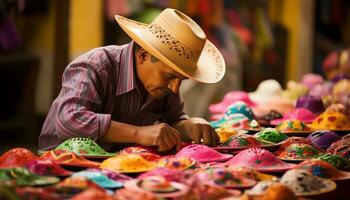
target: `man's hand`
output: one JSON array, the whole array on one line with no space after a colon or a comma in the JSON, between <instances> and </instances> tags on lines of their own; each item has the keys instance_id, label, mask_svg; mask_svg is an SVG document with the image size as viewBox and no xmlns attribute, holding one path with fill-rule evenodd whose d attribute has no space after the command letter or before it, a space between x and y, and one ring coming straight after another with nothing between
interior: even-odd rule
<instances>
[{"instance_id":1,"label":"man's hand","mask_svg":"<svg viewBox=\"0 0 350 200\"><path fill-rule=\"evenodd\" d=\"M165 123L160 124L148 126L141 126L137 128L136 135L136 143L147 146L158 146L158 151L162 152L164 151L168 151L170 150L176 145L177 150L179 150L181 146L181 140L180 133L175 129Z\"/></svg>"},{"instance_id":2,"label":"man's hand","mask_svg":"<svg viewBox=\"0 0 350 200\"><path fill-rule=\"evenodd\" d=\"M194 143L199 144L203 141L204 144L210 146L217 146L219 143L219 137L214 130L207 121L201 118L191 118L189 119L180 121L173 126L180 130L194 141Z\"/></svg>"}]
</instances>

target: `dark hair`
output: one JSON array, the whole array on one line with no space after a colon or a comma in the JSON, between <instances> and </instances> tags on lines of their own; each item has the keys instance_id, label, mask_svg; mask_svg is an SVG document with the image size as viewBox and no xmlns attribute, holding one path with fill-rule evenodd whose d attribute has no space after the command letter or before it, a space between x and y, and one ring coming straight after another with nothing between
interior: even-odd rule
<instances>
[{"instance_id":1,"label":"dark hair","mask_svg":"<svg viewBox=\"0 0 350 200\"><path fill-rule=\"evenodd\" d=\"M136 54L142 47L136 43L134 43L134 53ZM150 53L151 57L151 62L154 63L159 61L159 59L154 56L151 54Z\"/></svg>"}]
</instances>

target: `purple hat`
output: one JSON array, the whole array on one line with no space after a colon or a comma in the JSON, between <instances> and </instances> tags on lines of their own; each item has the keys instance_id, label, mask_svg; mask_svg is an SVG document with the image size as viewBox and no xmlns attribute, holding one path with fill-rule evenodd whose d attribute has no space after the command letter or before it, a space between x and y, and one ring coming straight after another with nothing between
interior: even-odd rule
<instances>
[{"instance_id":1,"label":"purple hat","mask_svg":"<svg viewBox=\"0 0 350 200\"><path fill-rule=\"evenodd\" d=\"M326 149L334 142L342 138L339 135L332 131L328 130L319 130L321 131L316 131L312 133L307 137L313 144L314 145L320 148L325 150Z\"/></svg>"},{"instance_id":2,"label":"purple hat","mask_svg":"<svg viewBox=\"0 0 350 200\"><path fill-rule=\"evenodd\" d=\"M296 108L306 108L310 110L311 112L316 113L321 113L325 110L321 97L312 96L308 95L304 96L299 97L296 103Z\"/></svg>"}]
</instances>

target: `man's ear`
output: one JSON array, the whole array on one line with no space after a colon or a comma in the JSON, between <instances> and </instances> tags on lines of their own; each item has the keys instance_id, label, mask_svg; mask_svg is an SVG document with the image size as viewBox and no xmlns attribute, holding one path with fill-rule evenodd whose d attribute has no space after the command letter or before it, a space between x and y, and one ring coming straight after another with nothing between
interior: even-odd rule
<instances>
[{"instance_id":1,"label":"man's ear","mask_svg":"<svg viewBox=\"0 0 350 200\"><path fill-rule=\"evenodd\" d=\"M141 48L137 51L136 56L136 60L138 64L142 64L148 59L149 59L150 54L145 50L145 49Z\"/></svg>"}]
</instances>

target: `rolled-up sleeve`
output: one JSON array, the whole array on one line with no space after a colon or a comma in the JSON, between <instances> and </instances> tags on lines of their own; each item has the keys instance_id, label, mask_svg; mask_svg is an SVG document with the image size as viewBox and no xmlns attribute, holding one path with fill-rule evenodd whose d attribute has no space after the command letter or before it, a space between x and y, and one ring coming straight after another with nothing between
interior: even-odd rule
<instances>
[{"instance_id":1,"label":"rolled-up sleeve","mask_svg":"<svg viewBox=\"0 0 350 200\"><path fill-rule=\"evenodd\" d=\"M63 76L61 93L57 100L59 102L57 115L55 119L55 123L56 133L59 138L64 139L75 137L87 137L96 140L102 138L107 131L109 127L111 119L111 114L101 114L104 106L102 105L104 93L103 84L103 80L93 66L85 63L75 63L67 68Z\"/></svg>"}]
</instances>

